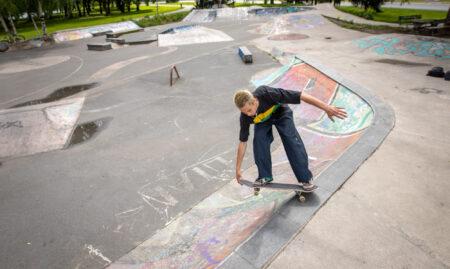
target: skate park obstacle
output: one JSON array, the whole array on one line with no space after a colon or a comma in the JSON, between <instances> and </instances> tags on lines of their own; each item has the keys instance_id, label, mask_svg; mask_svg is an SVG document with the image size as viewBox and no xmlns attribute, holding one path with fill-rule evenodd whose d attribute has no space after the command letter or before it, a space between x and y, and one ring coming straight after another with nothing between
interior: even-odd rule
<instances>
[{"instance_id":1,"label":"skate park obstacle","mask_svg":"<svg viewBox=\"0 0 450 269\"><path fill-rule=\"evenodd\" d=\"M170 85L172 88L173 82L173 71L175 70L177 77L178 80L180 77L177 69L176 66L172 66L170 72Z\"/></svg>"},{"instance_id":2,"label":"skate park obstacle","mask_svg":"<svg viewBox=\"0 0 450 269\"><path fill-rule=\"evenodd\" d=\"M246 63L252 63L253 61L252 53L250 51L247 47L243 46L241 47L239 47L239 55L245 64Z\"/></svg>"},{"instance_id":3,"label":"skate park obstacle","mask_svg":"<svg viewBox=\"0 0 450 269\"><path fill-rule=\"evenodd\" d=\"M111 44L112 43L93 43L91 44L87 44L88 50L103 51L112 49Z\"/></svg>"}]
</instances>

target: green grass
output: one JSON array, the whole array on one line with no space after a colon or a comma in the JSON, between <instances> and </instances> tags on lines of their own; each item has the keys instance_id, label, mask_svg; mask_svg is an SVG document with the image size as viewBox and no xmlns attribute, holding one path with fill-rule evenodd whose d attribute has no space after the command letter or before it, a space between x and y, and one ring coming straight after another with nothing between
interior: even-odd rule
<instances>
[{"instance_id":1,"label":"green grass","mask_svg":"<svg viewBox=\"0 0 450 269\"><path fill-rule=\"evenodd\" d=\"M427 1L423 0L409 0L409 2L422 3L428 3ZM450 2L450 0L442 0L435 2L436 1L429 2L432 3L439 3L441 2L446 3ZM402 1L394 1L394 3L399 3ZM341 1L344 2L351 2L348 0L343 0L345 1ZM391 3L390 1L386 1L386 3ZM405 3L403 4L407 4L409 3Z\"/></svg>"},{"instance_id":2,"label":"green grass","mask_svg":"<svg viewBox=\"0 0 450 269\"><path fill-rule=\"evenodd\" d=\"M381 8L382 12L378 13L371 9L366 12L365 13L363 8L351 7L339 7L338 9L344 12L348 13L368 19L372 19L375 21L394 23L398 23L398 16L421 15L423 19L445 19L448 11L435 11L425 10L403 9L385 8Z\"/></svg>"},{"instance_id":3,"label":"green grass","mask_svg":"<svg viewBox=\"0 0 450 269\"><path fill-rule=\"evenodd\" d=\"M164 6L168 5L173 6L180 6L180 5L179 1L178 3L160 3L159 6L163 5ZM193 2L182 2L184 3L180 3L184 6L195 5L195 3ZM151 3L148 5L152 6L156 6L156 4L151 4Z\"/></svg>"},{"instance_id":4,"label":"green grass","mask_svg":"<svg viewBox=\"0 0 450 269\"><path fill-rule=\"evenodd\" d=\"M181 12L172 14L164 15L164 14L152 17L147 17L135 22L141 27L147 27L165 24L176 22L183 20L190 12L191 11L186 11L188 12Z\"/></svg>"},{"instance_id":5,"label":"green grass","mask_svg":"<svg viewBox=\"0 0 450 269\"><path fill-rule=\"evenodd\" d=\"M352 21L348 21L324 16L328 19L328 20L344 28L355 30L363 32L376 34L395 33L402 33L406 34L409 33L413 33L411 29L404 28L402 27L398 27L383 25L379 25L363 24L355 23Z\"/></svg>"},{"instance_id":6,"label":"green grass","mask_svg":"<svg viewBox=\"0 0 450 269\"><path fill-rule=\"evenodd\" d=\"M91 16L87 17L79 17L71 19L61 18L61 16L55 16L55 18L51 20L46 20L47 28L47 32L49 35L54 32L70 29L86 27L99 25L117 22L149 16L156 14L156 6L150 6L140 5L140 11L136 11L136 9L133 5L130 13L121 13L116 9L111 9L111 16L100 15L99 10L98 9L91 13ZM37 33L32 24L25 21L24 19L16 23L17 33L27 39L37 37ZM173 7L159 6L158 11L162 13L178 10L180 9L179 5ZM6 40L6 34L2 29L0 32L0 40ZM40 23L36 21L40 30L41 30ZM76 16L78 13L74 13Z\"/></svg>"}]
</instances>

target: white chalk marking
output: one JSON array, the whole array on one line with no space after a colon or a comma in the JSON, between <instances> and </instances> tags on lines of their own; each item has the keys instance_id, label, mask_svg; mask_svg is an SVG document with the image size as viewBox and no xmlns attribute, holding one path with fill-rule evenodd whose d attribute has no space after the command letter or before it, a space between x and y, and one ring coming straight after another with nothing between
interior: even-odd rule
<instances>
[{"instance_id":1,"label":"white chalk marking","mask_svg":"<svg viewBox=\"0 0 450 269\"><path fill-rule=\"evenodd\" d=\"M197 167L194 167L192 170L201 176L209 181L209 180L213 177L201 169Z\"/></svg>"},{"instance_id":2,"label":"white chalk marking","mask_svg":"<svg viewBox=\"0 0 450 269\"><path fill-rule=\"evenodd\" d=\"M137 214L142 210L144 206L140 206L140 207L132 209L119 213L115 214L116 217L127 217Z\"/></svg>"},{"instance_id":3,"label":"white chalk marking","mask_svg":"<svg viewBox=\"0 0 450 269\"><path fill-rule=\"evenodd\" d=\"M105 261L109 264L113 262L112 261L103 255L99 250L100 249L96 249L91 245L86 245L85 243L85 249L86 247L89 251L89 255L92 256L94 255L95 256L99 257Z\"/></svg>"},{"instance_id":4,"label":"white chalk marking","mask_svg":"<svg viewBox=\"0 0 450 269\"><path fill-rule=\"evenodd\" d=\"M227 166L233 161L229 160L226 160L223 158L219 156L219 157L216 158L216 162L217 161Z\"/></svg>"}]
</instances>

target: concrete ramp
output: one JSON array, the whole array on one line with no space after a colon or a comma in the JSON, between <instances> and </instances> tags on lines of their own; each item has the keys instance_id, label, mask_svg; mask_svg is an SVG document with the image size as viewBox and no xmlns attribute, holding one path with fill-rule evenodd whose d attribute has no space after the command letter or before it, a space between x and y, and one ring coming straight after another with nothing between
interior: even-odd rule
<instances>
[{"instance_id":1,"label":"concrete ramp","mask_svg":"<svg viewBox=\"0 0 450 269\"><path fill-rule=\"evenodd\" d=\"M53 39L58 43L64 42L66 41L82 39L89 38L93 37L97 33L104 33L108 32L115 33L121 33L141 30L142 28L138 26L138 25L131 21L125 21L123 22L114 23L108 24L95 26L83 28L67 30L57 32L52 35Z\"/></svg>"},{"instance_id":2,"label":"concrete ramp","mask_svg":"<svg viewBox=\"0 0 450 269\"><path fill-rule=\"evenodd\" d=\"M319 15L313 14L291 14L287 15L278 16L270 20L256 29L255 32L262 34L269 35L286 34L299 33L303 30L308 29L312 29L324 24L325 20Z\"/></svg>"},{"instance_id":3,"label":"concrete ramp","mask_svg":"<svg viewBox=\"0 0 450 269\"><path fill-rule=\"evenodd\" d=\"M375 117L374 111L370 104L356 92L354 88L366 95L371 96L365 90L334 74L328 74L296 57L290 63L272 74L252 81L255 86L264 84L307 92L328 103L345 107L349 115L348 119L334 124L319 110L307 104L302 104L294 107L296 123L310 156L310 165L319 187L317 192L307 197L306 203L296 209L296 215L301 217L303 224L288 222L289 228L276 229L278 235L271 230L271 235L258 236L259 232L281 207L293 198L294 193L267 189L263 189L258 197L253 195L253 189L239 185L231 178L229 183L198 204L189 211L176 219L128 254L108 267L112 268L213 268L220 264L228 268L260 268L265 262L260 259L268 259L285 243L280 243L280 239L288 238L311 217L314 212L337 190L354 171L379 145L392 126L392 115L387 112L388 118L384 123ZM278 182L289 183L296 182L283 148L280 144L272 153L274 176ZM354 146L372 126L384 129L369 142L365 141L364 148ZM253 257L242 258L245 254L238 253L254 238L257 242L250 247ZM243 173L247 179L256 178L257 170L254 165ZM332 178L322 176L327 170L340 169ZM354 152L345 154L350 148ZM270 238L269 242L265 242L263 238ZM267 251L266 247L275 248Z\"/></svg>"},{"instance_id":4,"label":"concrete ramp","mask_svg":"<svg viewBox=\"0 0 450 269\"><path fill-rule=\"evenodd\" d=\"M85 97L81 97L49 103L25 107L4 110L0 110L0 158L24 156L63 148L70 137L79 116Z\"/></svg>"},{"instance_id":5,"label":"concrete ramp","mask_svg":"<svg viewBox=\"0 0 450 269\"><path fill-rule=\"evenodd\" d=\"M229 36L221 31L204 27L197 25L190 25L188 26L184 26L171 29L158 35L158 46L162 47L171 46L175 46L193 44L220 42L231 41L234 39Z\"/></svg>"},{"instance_id":6,"label":"concrete ramp","mask_svg":"<svg viewBox=\"0 0 450 269\"><path fill-rule=\"evenodd\" d=\"M211 22L217 20L244 20L256 18L261 17L272 17L277 16L281 14L285 14L308 11L314 9L313 7L283 7L265 8L254 6L256 7L248 7L226 8L219 9L197 10L193 10L189 15L185 17L183 21L192 22Z\"/></svg>"},{"instance_id":7,"label":"concrete ramp","mask_svg":"<svg viewBox=\"0 0 450 269\"><path fill-rule=\"evenodd\" d=\"M191 11L183 20L183 21L190 22L194 22L198 23L205 22L210 22L214 21L217 15L217 12L214 10L195 10Z\"/></svg>"}]
</instances>

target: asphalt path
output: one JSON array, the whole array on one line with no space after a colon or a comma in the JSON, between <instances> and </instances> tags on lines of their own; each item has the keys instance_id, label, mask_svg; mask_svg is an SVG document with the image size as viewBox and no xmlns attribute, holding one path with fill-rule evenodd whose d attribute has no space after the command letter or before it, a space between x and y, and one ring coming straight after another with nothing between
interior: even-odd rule
<instances>
[{"instance_id":1,"label":"asphalt path","mask_svg":"<svg viewBox=\"0 0 450 269\"><path fill-rule=\"evenodd\" d=\"M428 10L442 11L446 11L450 8L450 4L446 3L406 3L402 4L398 3L386 3L381 6L384 8L392 8L407 9ZM341 6L352 6L352 2L343 2L342 1Z\"/></svg>"},{"instance_id":2,"label":"asphalt path","mask_svg":"<svg viewBox=\"0 0 450 269\"><path fill-rule=\"evenodd\" d=\"M4 268L101 268L127 253L175 218L234 178L235 149L238 143L238 113L230 97L236 89L250 87L249 78L258 71L282 66L266 53L255 51L255 62L251 65L244 65L238 55L238 47L259 35L247 33L254 21L212 22L208 27L227 32L235 41L160 48L155 44L135 46L100 52L87 50L87 43L104 41L104 37L68 42L49 47L1 54L0 62L14 66L33 60L32 65L41 64L39 59L54 56L71 56L68 60L48 67L0 75L0 109L6 109L22 102L43 98L62 87L96 82L100 85L76 96L87 95L78 123L104 120L103 126L91 139L63 150L53 151L20 158L1 160L0 172L1 184L0 190L2 219L0 241L9 243L0 246L0 259ZM181 76L170 88L169 77L171 65L176 65ZM148 32L162 31L172 26L157 26ZM251 165L251 153L245 163Z\"/></svg>"}]
</instances>

